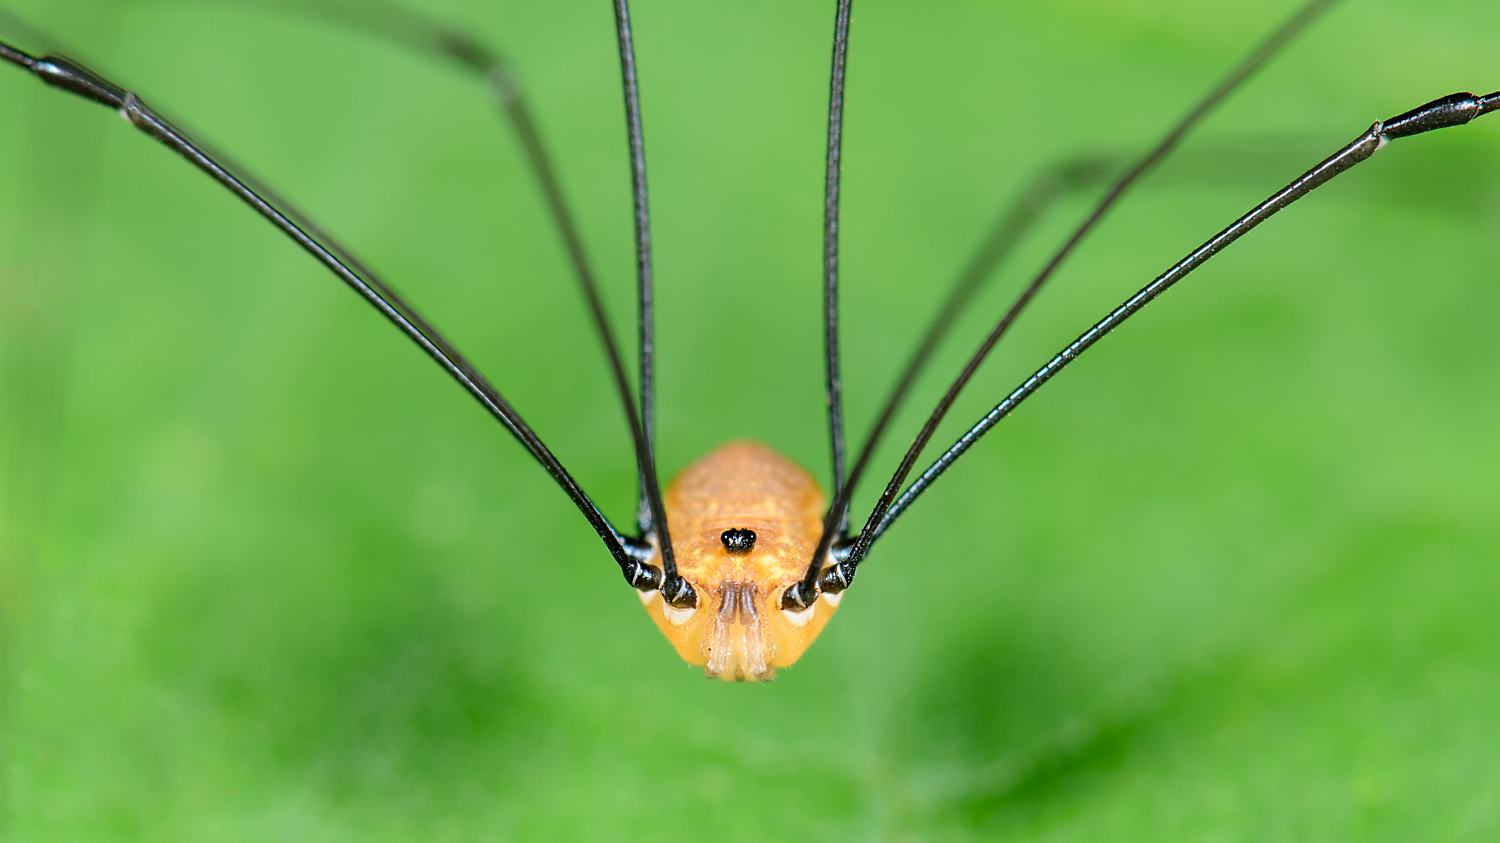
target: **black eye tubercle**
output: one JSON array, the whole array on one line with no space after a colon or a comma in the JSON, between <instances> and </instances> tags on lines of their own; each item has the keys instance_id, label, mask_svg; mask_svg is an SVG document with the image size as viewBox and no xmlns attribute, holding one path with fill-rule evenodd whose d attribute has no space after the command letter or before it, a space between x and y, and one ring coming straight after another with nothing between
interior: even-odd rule
<instances>
[{"instance_id":1,"label":"black eye tubercle","mask_svg":"<svg viewBox=\"0 0 1500 843\"><path fill-rule=\"evenodd\" d=\"M757 537L753 530L736 528L725 530L720 537L726 550L732 553L745 553L753 549Z\"/></svg>"}]
</instances>

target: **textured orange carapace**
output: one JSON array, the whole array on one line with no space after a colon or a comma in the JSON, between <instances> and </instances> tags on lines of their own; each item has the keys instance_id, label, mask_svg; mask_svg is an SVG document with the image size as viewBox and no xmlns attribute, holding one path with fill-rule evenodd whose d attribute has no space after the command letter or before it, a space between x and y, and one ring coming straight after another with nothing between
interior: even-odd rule
<instances>
[{"instance_id":1,"label":"textured orange carapace","mask_svg":"<svg viewBox=\"0 0 1500 843\"><path fill-rule=\"evenodd\" d=\"M803 577L820 538L825 500L815 481L801 468L766 445L742 440L725 445L685 468L665 491L664 503L678 571L696 590L697 606L682 611L666 604L658 591L642 592L642 601L653 620L687 663L705 666L705 675L728 681L773 679L776 668L793 664L821 631L837 606L840 595L821 595L811 608L797 613L781 609L783 591ZM753 530L755 537L751 550L731 551L721 536L729 530ZM661 566L659 550L653 563Z\"/></svg>"}]
</instances>

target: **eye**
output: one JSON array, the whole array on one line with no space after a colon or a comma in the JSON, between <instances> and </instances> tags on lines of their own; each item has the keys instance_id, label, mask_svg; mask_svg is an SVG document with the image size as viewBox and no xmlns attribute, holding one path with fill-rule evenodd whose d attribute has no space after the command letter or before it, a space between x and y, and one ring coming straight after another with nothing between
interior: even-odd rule
<instances>
[{"instance_id":1,"label":"eye","mask_svg":"<svg viewBox=\"0 0 1500 843\"><path fill-rule=\"evenodd\" d=\"M757 537L753 530L736 528L726 530L719 536L726 550L732 553L746 553L753 549Z\"/></svg>"}]
</instances>

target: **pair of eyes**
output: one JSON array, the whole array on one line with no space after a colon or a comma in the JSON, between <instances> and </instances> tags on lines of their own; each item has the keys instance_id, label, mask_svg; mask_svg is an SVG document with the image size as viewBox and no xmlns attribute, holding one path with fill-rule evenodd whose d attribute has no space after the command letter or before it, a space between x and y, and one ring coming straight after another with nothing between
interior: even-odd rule
<instances>
[{"instance_id":1,"label":"pair of eyes","mask_svg":"<svg viewBox=\"0 0 1500 843\"><path fill-rule=\"evenodd\" d=\"M756 534L753 530L740 528L732 528L721 532L720 539L726 550L732 553L746 553L752 550L756 541Z\"/></svg>"}]
</instances>

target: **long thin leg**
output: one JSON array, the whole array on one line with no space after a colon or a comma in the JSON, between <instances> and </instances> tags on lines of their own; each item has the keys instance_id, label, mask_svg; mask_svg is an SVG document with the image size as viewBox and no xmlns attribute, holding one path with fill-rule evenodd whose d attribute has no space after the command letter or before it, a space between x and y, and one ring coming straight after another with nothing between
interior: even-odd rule
<instances>
[{"instance_id":1,"label":"long thin leg","mask_svg":"<svg viewBox=\"0 0 1500 843\"><path fill-rule=\"evenodd\" d=\"M656 530L654 525L666 522L652 445L654 367L651 338L652 311L648 220L645 209L643 149L638 159L639 165L637 232L644 235L642 270L640 274L642 411L638 416L617 344L608 322L595 278L553 165L518 84L507 63L497 53L477 41L401 7L374 0L361 6L329 2L311 8L336 22L351 24L423 52L447 56L487 80L515 131L569 255L596 332L604 346L607 361L632 437L638 472L637 528L645 535L657 531L666 577L665 593L672 605L694 605L691 588L677 576L673 550L666 527ZM639 136L638 107L632 137Z\"/></svg>"},{"instance_id":2,"label":"long thin leg","mask_svg":"<svg viewBox=\"0 0 1500 843\"><path fill-rule=\"evenodd\" d=\"M640 532L655 535L663 561L662 595L669 604L683 609L697 604L692 587L678 575L654 457L654 364L652 279L644 151L634 59L625 0L617 0L616 6L631 153L638 265L640 345L640 414L636 412L622 362L598 290L545 149L516 84L505 65L481 45L451 33L441 32L445 51L485 73L495 87L517 131L568 246L597 331L606 347L608 362L630 427L637 460L640 497L636 515Z\"/></svg>"},{"instance_id":3,"label":"long thin leg","mask_svg":"<svg viewBox=\"0 0 1500 843\"><path fill-rule=\"evenodd\" d=\"M328 0L318 5L293 4L290 9L320 13L331 21L360 28L423 53L444 56L482 77L493 91L518 138L566 248L601 343L632 435L639 480L638 520L640 533L649 533L652 509L648 489L660 485L647 477L654 474L654 459L646 466L646 447L615 338L606 317L594 275L547 150L510 68L497 53L477 41L401 7L374 0L355 5ZM198 147L341 259L358 274L385 290L377 274L314 222L219 150L197 139ZM34 37L45 37L31 26L0 9L0 18ZM638 555L650 555L641 540L627 540L627 548ZM418 326L434 335L432 328L413 314L408 314ZM680 585L671 591L680 603L687 600ZM670 549L664 557L672 561Z\"/></svg>"},{"instance_id":4,"label":"long thin leg","mask_svg":"<svg viewBox=\"0 0 1500 843\"><path fill-rule=\"evenodd\" d=\"M1115 156L1083 156L1048 167L1037 174L1005 208L950 290L891 390L849 471L846 486L851 498L870 459L902 402L958 316L1036 222L1057 202L1070 193L1088 190L1106 183L1116 168ZM831 548L835 554L841 549L838 541L847 537L842 532ZM1229 154L1223 151L1214 151L1215 156Z\"/></svg>"},{"instance_id":5,"label":"long thin leg","mask_svg":"<svg viewBox=\"0 0 1500 843\"><path fill-rule=\"evenodd\" d=\"M447 57L483 79L495 94L497 101L518 137L529 166L537 180L590 309L592 321L607 354L611 369L623 371L616 339L605 317L595 278L572 213L564 195L556 170L527 104L520 85L508 63L497 51L462 33L405 8L377 0L355 3L326 0L312 5L294 4L290 8L315 12L336 23L353 26L426 54ZM639 465L642 451L654 455L654 357L652 287L648 210L645 192L643 147L637 156L639 132L638 104L632 109L631 103L639 98L627 92L627 113L632 121L632 171L636 193L640 342L640 435L634 443ZM647 471L638 471L637 529L644 535L654 529ZM622 396L627 415L634 413L634 404L627 394ZM635 77L632 57L628 79ZM633 81L628 82L629 91L635 90Z\"/></svg>"},{"instance_id":6,"label":"long thin leg","mask_svg":"<svg viewBox=\"0 0 1500 843\"><path fill-rule=\"evenodd\" d=\"M832 463L832 489L839 490L845 486L845 448L841 393L838 328L838 249L842 122L852 0L840 0L837 4L831 72L825 183L824 254L824 323L826 396Z\"/></svg>"},{"instance_id":7,"label":"long thin leg","mask_svg":"<svg viewBox=\"0 0 1500 843\"><path fill-rule=\"evenodd\" d=\"M640 366L640 402L646 450L654 463L654 286L646 166L638 80L627 0L614 0L631 169L637 263ZM665 564L672 578L676 576L664 517L656 504L651 504L651 484L645 484L641 496L644 502L637 513L641 531L648 532L657 524Z\"/></svg>"},{"instance_id":8,"label":"long thin leg","mask_svg":"<svg viewBox=\"0 0 1500 843\"><path fill-rule=\"evenodd\" d=\"M294 221L301 213L285 213L152 109L131 92L68 60L52 57L35 57L0 41L0 58L26 69L47 84L94 101L115 110L137 128L185 158L255 210L337 276L412 340L506 427L544 467L584 515L619 564L629 584L639 589L647 590L662 587L663 573L641 560L521 416L465 357L391 288L373 276L364 276Z\"/></svg>"},{"instance_id":9,"label":"long thin leg","mask_svg":"<svg viewBox=\"0 0 1500 843\"><path fill-rule=\"evenodd\" d=\"M1039 388L1106 335L1235 240L1334 177L1370 157L1391 140L1463 124L1483 114L1500 109L1500 90L1482 97L1469 93L1456 93L1374 125L1362 135L1244 215L1121 304L1043 365L958 439L885 511L877 511L845 559L831 568L819 583L824 591L837 592L848 586L868 550L936 479L983 436Z\"/></svg>"},{"instance_id":10,"label":"long thin leg","mask_svg":"<svg viewBox=\"0 0 1500 843\"><path fill-rule=\"evenodd\" d=\"M991 277L1033 225L1064 195L1101 185L1115 167L1111 161L1099 156L1088 156L1054 165L1040 172L1006 208L954 284L891 390L848 473L844 495L834 501L842 504L846 515L849 501L889 423L940 342L986 280Z\"/></svg>"},{"instance_id":11,"label":"long thin leg","mask_svg":"<svg viewBox=\"0 0 1500 843\"><path fill-rule=\"evenodd\" d=\"M642 479L648 512L638 512L638 521L643 532L654 532L662 556L664 575L662 595L669 604L681 608L696 606L696 597L691 586L677 575L674 552L655 468L654 451L654 320L653 281L646 168L639 90L627 0L614 0L631 165L638 276L640 363L640 401L643 426L637 436L644 449Z\"/></svg>"},{"instance_id":12,"label":"long thin leg","mask_svg":"<svg viewBox=\"0 0 1500 843\"><path fill-rule=\"evenodd\" d=\"M1136 181L1165 157L1195 125L1336 0L1311 0L1246 57L1152 149L1114 182L1089 215L1013 302L968 361L930 415L884 490L871 517L856 542L864 540L871 526L890 506L923 450L950 408L994 347L1064 261ZM852 483L840 488L825 524L823 534L800 587L787 590L789 606L805 606L815 597L816 582L825 557L835 537L833 511L847 507L852 491Z\"/></svg>"}]
</instances>

